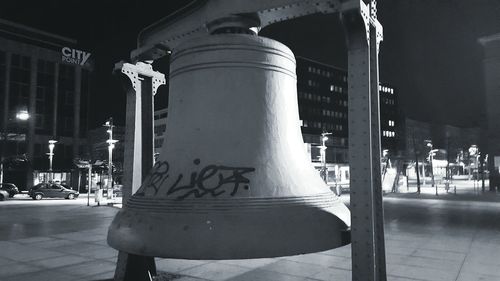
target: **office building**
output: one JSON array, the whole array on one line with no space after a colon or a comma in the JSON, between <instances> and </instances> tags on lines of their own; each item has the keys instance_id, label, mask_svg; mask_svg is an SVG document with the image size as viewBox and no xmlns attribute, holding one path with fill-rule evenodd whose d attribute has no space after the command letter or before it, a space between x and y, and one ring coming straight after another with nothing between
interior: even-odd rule
<instances>
[{"instance_id":1,"label":"office building","mask_svg":"<svg viewBox=\"0 0 500 281\"><path fill-rule=\"evenodd\" d=\"M297 85L299 109L299 115L302 122L302 131L304 140L310 147L312 161L319 161L319 151L321 133L331 133L326 143L326 163L348 163L348 91L347 70L301 57L297 57ZM395 153L397 149L397 143L400 121L397 100L397 93L394 87L381 83L379 87L380 99L380 120L382 149L387 149Z\"/></svg>"},{"instance_id":2,"label":"office building","mask_svg":"<svg viewBox=\"0 0 500 281\"><path fill-rule=\"evenodd\" d=\"M2 130L3 158L26 159L30 164L22 165L8 165L5 169L4 182L17 182L22 189L29 188L34 182L46 180L50 166L47 155L49 151L48 140L56 140L53 158L51 179L69 182L73 160L86 154L86 134L88 127L88 109L91 83L92 61L91 53L80 49L76 40L0 19L0 107L3 113L0 117L0 129ZM26 121L16 117L19 112L30 115Z\"/></svg>"}]
</instances>

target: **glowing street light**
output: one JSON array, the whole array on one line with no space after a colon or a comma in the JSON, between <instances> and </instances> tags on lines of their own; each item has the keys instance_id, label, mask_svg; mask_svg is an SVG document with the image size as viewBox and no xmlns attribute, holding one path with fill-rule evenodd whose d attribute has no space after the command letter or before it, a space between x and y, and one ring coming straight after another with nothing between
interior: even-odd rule
<instances>
[{"instance_id":1,"label":"glowing street light","mask_svg":"<svg viewBox=\"0 0 500 281\"><path fill-rule=\"evenodd\" d=\"M105 122L104 126L108 127L107 133L109 134L109 138L106 142L108 143L108 175L109 179L108 184L108 198L111 199L113 194L112 187L113 189L113 185L112 164L112 153L115 146L115 143L119 142L118 141L113 139L113 118L111 117Z\"/></svg>"},{"instance_id":2,"label":"glowing street light","mask_svg":"<svg viewBox=\"0 0 500 281\"><path fill-rule=\"evenodd\" d=\"M49 181L53 180L52 179L52 172L53 160L55 144L59 141L53 140L49 140L48 143L49 143L48 147L49 149L49 153L47 153L49 160Z\"/></svg>"},{"instance_id":3,"label":"glowing street light","mask_svg":"<svg viewBox=\"0 0 500 281\"><path fill-rule=\"evenodd\" d=\"M429 153L429 157L431 172L431 186L434 187L435 185L435 183L433 171L433 157L438 150L433 150L433 145L431 140L425 140L426 144L430 149ZM436 187L436 195L438 195L437 186Z\"/></svg>"},{"instance_id":4,"label":"glowing street light","mask_svg":"<svg viewBox=\"0 0 500 281\"><path fill-rule=\"evenodd\" d=\"M27 110L22 110L16 113L16 118L20 120L25 121L29 119L30 117L30 115Z\"/></svg>"},{"instance_id":5,"label":"glowing street light","mask_svg":"<svg viewBox=\"0 0 500 281\"><path fill-rule=\"evenodd\" d=\"M322 176L325 183L327 183L327 176L326 157L326 151L327 147L326 146L326 142L328 139L327 135L331 135L333 133L322 133L321 136L322 145L318 148L320 148L320 154L322 165Z\"/></svg>"}]
</instances>

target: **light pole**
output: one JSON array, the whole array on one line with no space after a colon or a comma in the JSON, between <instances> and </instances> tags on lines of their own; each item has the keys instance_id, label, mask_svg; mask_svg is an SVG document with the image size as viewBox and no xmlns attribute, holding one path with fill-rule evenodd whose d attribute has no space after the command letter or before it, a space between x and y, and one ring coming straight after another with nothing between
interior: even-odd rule
<instances>
[{"instance_id":1,"label":"light pole","mask_svg":"<svg viewBox=\"0 0 500 281\"><path fill-rule=\"evenodd\" d=\"M49 140L48 143L49 143L48 147L49 149L49 153L47 153L49 160L49 181L52 181L52 176L53 178L52 172L53 160L55 144L58 142L55 140Z\"/></svg>"},{"instance_id":2,"label":"light pole","mask_svg":"<svg viewBox=\"0 0 500 281\"><path fill-rule=\"evenodd\" d=\"M430 167L431 177L431 186L434 187L435 185L433 170L433 152L434 154L435 150L433 150L433 145L431 140L426 140L427 145L430 149L429 154ZM436 188L436 196L437 194L437 186Z\"/></svg>"},{"instance_id":3,"label":"light pole","mask_svg":"<svg viewBox=\"0 0 500 281\"><path fill-rule=\"evenodd\" d=\"M479 151L477 145L473 144L473 146L472 144L468 150L469 154L469 161L468 165L469 169L469 180L471 179L472 171L471 166L471 156L475 156L477 155ZM474 157L476 161L475 162L477 168L478 166L478 162L476 157ZM479 169L478 170L479 172Z\"/></svg>"},{"instance_id":4,"label":"light pole","mask_svg":"<svg viewBox=\"0 0 500 281\"><path fill-rule=\"evenodd\" d=\"M327 135L331 135L333 133L325 133L325 132L321 134L321 138L322 144L320 147L320 151L322 166L322 176L325 183L327 183L327 176L326 157L326 151L327 147L326 146L326 142L328 139Z\"/></svg>"},{"instance_id":5,"label":"light pole","mask_svg":"<svg viewBox=\"0 0 500 281\"><path fill-rule=\"evenodd\" d=\"M1 135L1 141L0 162L0 183L3 183L4 173L4 169L3 165L4 159L4 155L5 147L7 143L8 135L7 128L7 124L4 124L4 129ZM21 110L16 113L16 119L21 121L25 121L29 119L30 115L27 110Z\"/></svg>"},{"instance_id":6,"label":"light pole","mask_svg":"<svg viewBox=\"0 0 500 281\"><path fill-rule=\"evenodd\" d=\"M112 164L112 152L114 148L116 142L118 142L117 140L113 140L113 118L111 117L105 122L104 126L108 127L107 133L109 134L109 139L106 141L108 144L108 190L107 195L108 199L111 199L113 195L113 185Z\"/></svg>"}]
</instances>

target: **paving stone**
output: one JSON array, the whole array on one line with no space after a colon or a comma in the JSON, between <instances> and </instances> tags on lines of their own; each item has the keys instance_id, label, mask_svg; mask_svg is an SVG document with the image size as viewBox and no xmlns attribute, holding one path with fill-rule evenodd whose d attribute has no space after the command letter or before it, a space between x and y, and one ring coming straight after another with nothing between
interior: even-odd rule
<instances>
[{"instance_id":1,"label":"paving stone","mask_svg":"<svg viewBox=\"0 0 500 281\"><path fill-rule=\"evenodd\" d=\"M300 277L266 270L260 269L253 270L226 280L229 281L271 281L269 280L276 281L301 281L306 280L302 277Z\"/></svg>"},{"instance_id":2,"label":"paving stone","mask_svg":"<svg viewBox=\"0 0 500 281\"><path fill-rule=\"evenodd\" d=\"M58 239L52 237L38 236L39 237L33 237L21 239L13 240L11 241L17 243L28 244L35 243L53 241Z\"/></svg>"},{"instance_id":3,"label":"paving stone","mask_svg":"<svg viewBox=\"0 0 500 281\"><path fill-rule=\"evenodd\" d=\"M46 271L41 271L23 274L2 279L2 281L58 281L75 280L79 278L71 274L57 271L55 270L44 270Z\"/></svg>"},{"instance_id":4,"label":"paving stone","mask_svg":"<svg viewBox=\"0 0 500 281\"><path fill-rule=\"evenodd\" d=\"M64 255L58 252L46 249L41 249L36 247L23 244L20 244L7 241L0 241L0 257L2 257L19 262L24 262L41 259L59 256Z\"/></svg>"},{"instance_id":5,"label":"paving stone","mask_svg":"<svg viewBox=\"0 0 500 281\"><path fill-rule=\"evenodd\" d=\"M216 281L220 281L228 279L242 274L251 270L251 269L243 267L214 262L212 263L208 263L204 264L185 270L181 271L180 274L189 276L211 280Z\"/></svg>"},{"instance_id":6,"label":"paving stone","mask_svg":"<svg viewBox=\"0 0 500 281\"><path fill-rule=\"evenodd\" d=\"M44 241L40 242L34 243L29 244L35 247L48 249L60 247L62 246L73 245L75 244L75 241L56 238L53 240Z\"/></svg>"},{"instance_id":7,"label":"paving stone","mask_svg":"<svg viewBox=\"0 0 500 281\"><path fill-rule=\"evenodd\" d=\"M430 281L455 281L458 274L458 272L451 272L444 270L440 270L422 267L411 266L403 265L396 265L392 267L389 267L389 274L393 276L414 279L418 279Z\"/></svg>"},{"instance_id":8,"label":"paving stone","mask_svg":"<svg viewBox=\"0 0 500 281\"><path fill-rule=\"evenodd\" d=\"M191 260L169 259L163 259L157 258L156 260L155 258L156 265L158 270L174 273L178 273L178 272L204 264L208 263L210 262L205 261Z\"/></svg>"},{"instance_id":9,"label":"paving stone","mask_svg":"<svg viewBox=\"0 0 500 281\"><path fill-rule=\"evenodd\" d=\"M74 275L75 277L79 277L92 276L103 273L108 272L114 271L117 265L114 263L101 260L96 260L98 261L93 261L67 267L60 268L59 271L68 274Z\"/></svg>"},{"instance_id":10,"label":"paving stone","mask_svg":"<svg viewBox=\"0 0 500 281\"><path fill-rule=\"evenodd\" d=\"M51 269L56 268L75 265L93 261L92 259L82 257L78 256L72 256L66 255L64 256L60 256L58 257L39 260L33 261L30 264L37 266Z\"/></svg>"},{"instance_id":11,"label":"paving stone","mask_svg":"<svg viewBox=\"0 0 500 281\"><path fill-rule=\"evenodd\" d=\"M4 280L7 277L12 276L16 276L27 273L32 272L43 270L43 268L38 266L34 266L29 264L22 263L19 263L15 262L17 263L12 263L4 265L0 265L0 280Z\"/></svg>"},{"instance_id":12,"label":"paving stone","mask_svg":"<svg viewBox=\"0 0 500 281\"><path fill-rule=\"evenodd\" d=\"M318 273L312 276L312 278L320 280L329 281L333 280L338 281L350 281L351 279L352 273L350 270L346 270L334 268L328 268L322 270Z\"/></svg>"},{"instance_id":13,"label":"paving stone","mask_svg":"<svg viewBox=\"0 0 500 281\"><path fill-rule=\"evenodd\" d=\"M465 273L460 273L460 274L456 280L457 281L499 281L500 279L496 276L490 276L483 274L479 274L473 273L475 274Z\"/></svg>"},{"instance_id":14,"label":"paving stone","mask_svg":"<svg viewBox=\"0 0 500 281\"><path fill-rule=\"evenodd\" d=\"M308 264L299 262L284 260L280 260L276 262L263 267L260 269L266 270L297 276L302 277L306 277L308 278L316 274L325 269L325 267L313 264Z\"/></svg>"},{"instance_id":15,"label":"paving stone","mask_svg":"<svg viewBox=\"0 0 500 281\"><path fill-rule=\"evenodd\" d=\"M466 254L462 253L447 251L439 250L421 249L417 249L412 255L412 256L423 257L446 260L451 260L459 262L462 262L465 258Z\"/></svg>"}]
</instances>

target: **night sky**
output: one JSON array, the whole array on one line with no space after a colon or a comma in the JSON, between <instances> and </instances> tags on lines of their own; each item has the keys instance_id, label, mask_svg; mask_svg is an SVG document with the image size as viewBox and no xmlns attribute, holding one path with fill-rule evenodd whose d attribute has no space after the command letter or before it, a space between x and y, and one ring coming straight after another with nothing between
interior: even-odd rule
<instances>
[{"instance_id":1,"label":"night sky","mask_svg":"<svg viewBox=\"0 0 500 281\"><path fill-rule=\"evenodd\" d=\"M483 118L482 61L482 48L477 42L478 37L500 32L500 0L378 0L379 19L384 27L384 41L381 46L380 61L380 80L394 86L399 91L401 108L408 117L421 120L465 126L478 126ZM135 48L137 33L144 27L180 8L189 1L66 1L55 0L35 1L18 0L1 2L0 7L0 17L46 31L77 39L79 48L91 52L95 63L94 91L91 103L91 124L96 127L101 125L109 116L113 116L118 124L124 124L125 108L125 96L117 80L111 74L115 62L129 57L129 52ZM289 46L295 54L345 68L347 61L344 35L336 15L320 15L307 17L271 26L262 30L260 35L273 38ZM165 91L161 89L156 99L166 99ZM166 71L168 66L163 62L156 70ZM116 5L122 2L129 4Z\"/></svg>"}]
</instances>

